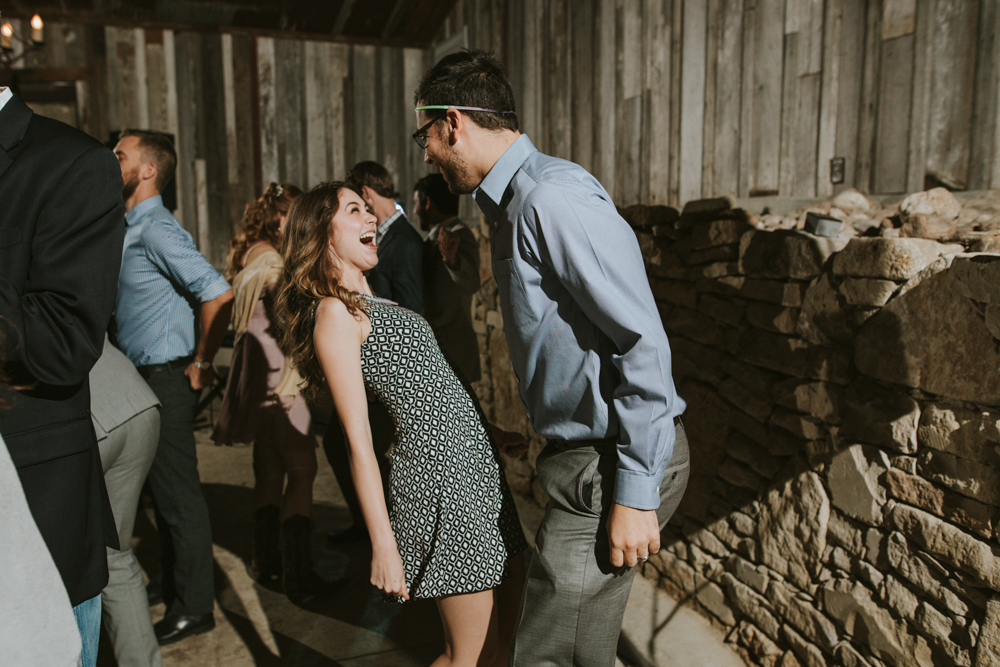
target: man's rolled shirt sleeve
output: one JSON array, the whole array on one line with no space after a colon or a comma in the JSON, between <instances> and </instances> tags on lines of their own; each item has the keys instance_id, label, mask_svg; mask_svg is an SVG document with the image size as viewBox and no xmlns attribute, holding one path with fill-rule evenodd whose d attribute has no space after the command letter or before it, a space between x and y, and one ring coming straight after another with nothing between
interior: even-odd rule
<instances>
[{"instance_id":1,"label":"man's rolled shirt sleeve","mask_svg":"<svg viewBox=\"0 0 1000 667\"><path fill-rule=\"evenodd\" d=\"M166 276L179 287L181 292L191 295L200 303L206 303L219 297L231 288L229 284L197 249L190 234L175 226L154 220L143 231L142 242L147 258Z\"/></svg>"},{"instance_id":2,"label":"man's rolled shirt sleeve","mask_svg":"<svg viewBox=\"0 0 1000 667\"><path fill-rule=\"evenodd\" d=\"M612 358L621 378L612 395L613 408L619 420L618 457L615 503L649 511L660 507L659 485L674 447L675 433L672 416L681 412L673 384L669 346L646 276L643 260L634 232L618 215L612 204L588 189L542 183L525 200L524 221L537 229L540 260L553 269L560 281L594 325L615 345Z\"/></svg>"}]
</instances>

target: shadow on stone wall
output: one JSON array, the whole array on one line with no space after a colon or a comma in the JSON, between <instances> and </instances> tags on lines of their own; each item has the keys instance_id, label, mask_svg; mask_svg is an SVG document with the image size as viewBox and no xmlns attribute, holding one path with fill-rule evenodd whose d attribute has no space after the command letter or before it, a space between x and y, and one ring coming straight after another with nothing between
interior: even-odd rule
<instances>
[{"instance_id":1,"label":"shadow on stone wall","mask_svg":"<svg viewBox=\"0 0 1000 667\"><path fill-rule=\"evenodd\" d=\"M954 665L983 667L1000 664L1000 559L996 530L1000 495L1000 254L964 254L963 246L928 239L861 236L850 229L837 238L818 237L797 229L764 230L750 215L719 199L690 203L683 215L664 207L631 207L621 212L636 231L673 354L675 380L690 405L683 418L692 444L692 477L684 501L664 534L664 548L644 570L680 596L692 596L759 665ZM506 353L493 282L488 280L475 305L486 373L478 387L489 415L508 428L528 427ZM533 479L533 461L544 442L533 432L531 456L508 466L513 485L545 502Z\"/></svg>"}]
</instances>

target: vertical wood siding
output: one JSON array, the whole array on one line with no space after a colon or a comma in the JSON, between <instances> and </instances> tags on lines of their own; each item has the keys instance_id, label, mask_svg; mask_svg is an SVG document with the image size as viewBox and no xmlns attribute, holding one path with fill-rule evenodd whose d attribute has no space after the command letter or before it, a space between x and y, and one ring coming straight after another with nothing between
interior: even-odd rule
<instances>
[{"instance_id":1,"label":"vertical wood siding","mask_svg":"<svg viewBox=\"0 0 1000 667\"><path fill-rule=\"evenodd\" d=\"M882 195L915 190L935 182L971 189L1000 187L1000 10L995 0L460 0L429 49L404 49L218 34L52 24L44 51L32 55L31 67L86 67L87 79L78 84L78 124L102 140L122 127L149 127L175 135L180 159L177 173L178 217L217 265L224 261L229 237L247 202L271 180L291 181L305 188L343 176L355 161L379 160L392 171L402 204L409 210L413 183L431 170L409 136L414 129L413 91L435 55L463 47L493 49L508 68L522 128L544 152L576 161L594 173L621 206L637 203L681 205L698 197L773 195L796 197L829 196L849 187ZM844 158L845 182L830 183L830 160ZM463 197L459 213L471 221L479 215L470 197Z\"/></svg>"}]
</instances>

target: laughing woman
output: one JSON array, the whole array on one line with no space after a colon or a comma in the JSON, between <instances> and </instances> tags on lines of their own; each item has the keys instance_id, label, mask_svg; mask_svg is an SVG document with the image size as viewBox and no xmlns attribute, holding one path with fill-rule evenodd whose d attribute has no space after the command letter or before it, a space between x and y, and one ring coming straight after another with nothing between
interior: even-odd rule
<instances>
[{"instance_id":1,"label":"laughing woman","mask_svg":"<svg viewBox=\"0 0 1000 667\"><path fill-rule=\"evenodd\" d=\"M488 425L473 395L456 376L442 354L428 324L419 315L373 295L363 274L378 262L374 240L377 221L357 193L341 182L319 185L294 202L282 247L285 265L276 300L276 314L282 334L282 345L314 392L328 386L345 432L351 469L372 543L371 582L393 599L435 598L444 626L446 649L433 665L505 665L523 581L520 553L527 547L499 457L496 440L511 454L524 450L524 437ZM367 415L367 392L385 404L394 419L398 441L391 450L390 509L386 506Z\"/></svg>"}]
</instances>

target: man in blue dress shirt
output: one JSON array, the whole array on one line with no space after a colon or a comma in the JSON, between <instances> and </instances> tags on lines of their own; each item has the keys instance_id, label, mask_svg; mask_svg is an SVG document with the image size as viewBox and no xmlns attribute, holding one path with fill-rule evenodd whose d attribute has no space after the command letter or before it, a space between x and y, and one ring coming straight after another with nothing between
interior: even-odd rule
<instances>
[{"instance_id":1,"label":"man in blue dress shirt","mask_svg":"<svg viewBox=\"0 0 1000 667\"><path fill-rule=\"evenodd\" d=\"M197 249L192 238L164 206L159 192L173 176L177 158L170 140L158 133L131 130L124 132L115 149L122 170L127 225L115 311L118 345L139 371L162 404L159 444L148 478L154 498L162 551L161 564L164 600L169 605L165 618L153 627L161 646L214 628L213 610L214 600L212 539L208 511L200 486L192 422L201 390L211 384L213 376L212 362L230 321L233 295L230 286ZM193 304L198 304L199 332Z\"/></svg>"},{"instance_id":2,"label":"man in blue dress shirt","mask_svg":"<svg viewBox=\"0 0 1000 667\"><path fill-rule=\"evenodd\" d=\"M660 548L660 530L677 507L689 478L687 441L678 418L685 406L672 382L670 349L648 282L637 239L600 183L579 165L541 154L518 129L512 90L497 59L483 51L447 55L425 74L416 92L418 129L413 136L425 151L425 161L437 165L454 193L471 193L492 226L492 270L498 286L505 333L521 396L535 429L550 441L537 458L538 481L551 498L537 536L511 656L511 665L612 665L635 566Z\"/></svg>"}]
</instances>

